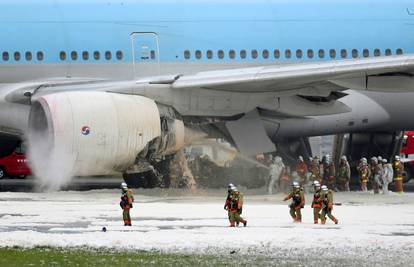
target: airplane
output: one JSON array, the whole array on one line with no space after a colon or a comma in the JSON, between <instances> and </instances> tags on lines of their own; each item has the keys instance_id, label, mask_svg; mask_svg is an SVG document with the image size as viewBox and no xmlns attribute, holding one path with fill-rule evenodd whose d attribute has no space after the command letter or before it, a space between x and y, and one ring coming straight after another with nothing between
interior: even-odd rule
<instances>
[{"instance_id":1,"label":"airplane","mask_svg":"<svg viewBox=\"0 0 414 267\"><path fill-rule=\"evenodd\" d=\"M73 175L100 175L134 170L139 173L180 150L200 130L209 136L228 140L242 153L248 155L285 149L298 153L309 153L306 137L330 134L372 132L389 136L398 131L414 129L414 120L409 120L414 111L414 4L407 0L388 1L384 0L236 0L209 1L127 0L25 0L15 1L5 0L0 2L0 146L9 147L19 139L27 139L33 155L39 156L45 169L55 161L66 162L66 171Z\"/></svg>"}]
</instances>

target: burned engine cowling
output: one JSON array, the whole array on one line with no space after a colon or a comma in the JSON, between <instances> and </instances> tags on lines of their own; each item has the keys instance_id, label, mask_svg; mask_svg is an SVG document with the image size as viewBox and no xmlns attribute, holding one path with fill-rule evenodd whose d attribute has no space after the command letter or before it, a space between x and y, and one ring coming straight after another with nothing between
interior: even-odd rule
<instances>
[{"instance_id":1,"label":"burned engine cowling","mask_svg":"<svg viewBox=\"0 0 414 267\"><path fill-rule=\"evenodd\" d=\"M148 144L161 136L161 122L159 110L156 104L153 100L141 96L125 95L102 92L83 92L79 91L58 93L42 96L33 102L29 119L29 129L28 138L31 160L34 164L33 168L36 174L55 167L57 173L64 172L72 176L101 175L110 174L116 172L122 172L135 163L138 154L146 148Z\"/></svg>"}]
</instances>

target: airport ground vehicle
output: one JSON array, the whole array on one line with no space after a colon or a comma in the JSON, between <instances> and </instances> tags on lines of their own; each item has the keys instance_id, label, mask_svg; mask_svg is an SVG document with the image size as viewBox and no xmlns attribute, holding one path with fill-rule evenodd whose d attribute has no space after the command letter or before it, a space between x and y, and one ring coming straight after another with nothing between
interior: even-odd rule
<instances>
[{"instance_id":1,"label":"airport ground vehicle","mask_svg":"<svg viewBox=\"0 0 414 267\"><path fill-rule=\"evenodd\" d=\"M15 177L24 178L32 173L28 165L25 153L25 149L24 145L18 145L14 151L8 155L0 158L0 180L7 176L10 177Z\"/></svg>"}]
</instances>

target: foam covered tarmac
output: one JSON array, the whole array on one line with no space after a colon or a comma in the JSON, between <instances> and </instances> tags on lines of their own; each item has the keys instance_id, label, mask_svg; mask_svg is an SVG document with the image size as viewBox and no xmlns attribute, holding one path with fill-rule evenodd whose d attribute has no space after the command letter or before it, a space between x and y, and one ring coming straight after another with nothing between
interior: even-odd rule
<instances>
[{"instance_id":1,"label":"foam covered tarmac","mask_svg":"<svg viewBox=\"0 0 414 267\"><path fill-rule=\"evenodd\" d=\"M414 251L414 194L373 195L369 193L336 193L334 202L340 202L343 206L335 206L334 213L341 222L338 226L329 221L327 225L314 225L310 205L311 195L307 195L307 204L303 212L304 223L300 224L293 223L288 213L287 203L281 201L283 194L271 196L251 194L246 194L243 214L248 221L248 227L228 228L227 214L223 209L225 193L220 191L199 192L194 196L186 192L155 190L141 190L135 191L136 202L132 211L133 227L124 227L119 202L120 190L95 190L82 192L30 193L0 193L0 246L34 247L39 246L64 247L82 247L158 251L174 253L221 254L229 255L233 253L250 257L264 256L276 259L277 261L300 257L308 258L310 266L320 260L321 251L325 254L325 261L342 262L346 265L368 264L381 266L403 264L414 267L414 262L411 257ZM102 232L102 227L107 227L107 232Z\"/></svg>"}]
</instances>

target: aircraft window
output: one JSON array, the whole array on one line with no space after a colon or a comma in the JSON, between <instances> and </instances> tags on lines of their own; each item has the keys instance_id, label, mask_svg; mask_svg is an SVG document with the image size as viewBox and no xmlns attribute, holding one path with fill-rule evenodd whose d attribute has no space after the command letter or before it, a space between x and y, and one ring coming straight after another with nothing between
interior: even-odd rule
<instances>
[{"instance_id":1,"label":"aircraft window","mask_svg":"<svg viewBox=\"0 0 414 267\"><path fill-rule=\"evenodd\" d=\"M151 59L154 60L156 59L156 55L155 50L151 50L150 55Z\"/></svg>"},{"instance_id":2,"label":"aircraft window","mask_svg":"<svg viewBox=\"0 0 414 267\"><path fill-rule=\"evenodd\" d=\"M44 53L40 51L38 51L36 55L37 56L37 60L39 61L43 61L44 57Z\"/></svg>"},{"instance_id":3,"label":"aircraft window","mask_svg":"<svg viewBox=\"0 0 414 267\"><path fill-rule=\"evenodd\" d=\"M280 57L280 50L279 49L275 49L274 52L274 58L279 59Z\"/></svg>"},{"instance_id":4,"label":"aircraft window","mask_svg":"<svg viewBox=\"0 0 414 267\"><path fill-rule=\"evenodd\" d=\"M77 52L76 51L72 51L71 54L71 59L73 60L77 60L78 56Z\"/></svg>"},{"instance_id":5,"label":"aircraft window","mask_svg":"<svg viewBox=\"0 0 414 267\"><path fill-rule=\"evenodd\" d=\"M82 54L82 59L86 61L89 60L89 53L87 51L83 51Z\"/></svg>"},{"instance_id":6,"label":"aircraft window","mask_svg":"<svg viewBox=\"0 0 414 267\"><path fill-rule=\"evenodd\" d=\"M224 51L223 50L219 50L218 53L218 55L219 59L223 59L224 57Z\"/></svg>"},{"instance_id":7,"label":"aircraft window","mask_svg":"<svg viewBox=\"0 0 414 267\"><path fill-rule=\"evenodd\" d=\"M357 58L358 56L358 50L357 49L353 49L352 52L352 56L353 58Z\"/></svg>"},{"instance_id":8,"label":"aircraft window","mask_svg":"<svg viewBox=\"0 0 414 267\"><path fill-rule=\"evenodd\" d=\"M363 56L365 57L369 57L369 50L368 49L364 49L363 52Z\"/></svg>"},{"instance_id":9,"label":"aircraft window","mask_svg":"<svg viewBox=\"0 0 414 267\"><path fill-rule=\"evenodd\" d=\"M28 51L25 53L25 58L27 61L31 61L32 59L32 53Z\"/></svg>"},{"instance_id":10,"label":"aircraft window","mask_svg":"<svg viewBox=\"0 0 414 267\"><path fill-rule=\"evenodd\" d=\"M246 50L241 50L240 53L240 57L243 59L245 59L247 55L247 54Z\"/></svg>"},{"instance_id":11,"label":"aircraft window","mask_svg":"<svg viewBox=\"0 0 414 267\"><path fill-rule=\"evenodd\" d=\"M403 54L403 50L399 48L399 49L396 50L396 54L398 55L402 55Z\"/></svg>"},{"instance_id":12,"label":"aircraft window","mask_svg":"<svg viewBox=\"0 0 414 267\"><path fill-rule=\"evenodd\" d=\"M116 56L117 60L122 60L123 58L123 52L119 50L116 52Z\"/></svg>"},{"instance_id":13,"label":"aircraft window","mask_svg":"<svg viewBox=\"0 0 414 267\"><path fill-rule=\"evenodd\" d=\"M21 57L20 52L15 52L14 55L14 60L16 61L20 61Z\"/></svg>"},{"instance_id":14,"label":"aircraft window","mask_svg":"<svg viewBox=\"0 0 414 267\"><path fill-rule=\"evenodd\" d=\"M98 51L94 51L93 56L95 60L99 60L100 58L100 52Z\"/></svg>"},{"instance_id":15,"label":"aircraft window","mask_svg":"<svg viewBox=\"0 0 414 267\"><path fill-rule=\"evenodd\" d=\"M380 49L375 49L374 52L374 56L376 57L381 56L381 52Z\"/></svg>"},{"instance_id":16,"label":"aircraft window","mask_svg":"<svg viewBox=\"0 0 414 267\"><path fill-rule=\"evenodd\" d=\"M286 49L285 52L285 57L288 59L290 59L292 55L291 50L290 49Z\"/></svg>"},{"instance_id":17,"label":"aircraft window","mask_svg":"<svg viewBox=\"0 0 414 267\"><path fill-rule=\"evenodd\" d=\"M319 58L324 58L325 56L325 50L324 49L320 49L318 52Z\"/></svg>"},{"instance_id":18,"label":"aircraft window","mask_svg":"<svg viewBox=\"0 0 414 267\"><path fill-rule=\"evenodd\" d=\"M263 58L268 59L269 57L269 51L267 50L263 50L262 53Z\"/></svg>"},{"instance_id":19,"label":"aircraft window","mask_svg":"<svg viewBox=\"0 0 414 267\"><path fill-rule=\"evenodd\" d=\"M341 49L341 57L343 58L347 58L347 50L345 49Z\"/></svg>"},{"instance_id":20,"label":"aircraft window","mask_svg":"<svg viewBox=\"0 0 414 267\"><path fill-rule=\"evenodd\" d=\"M2 57L3 61L8 61L9 59L9 53L7 52L3 52Z\"/></svg>"},{"instance_id":21,"label":"aircraft window","mask_svg":"<svg viewBox=\"0 0 414 267\"><path fill-rule=\"evenodd\" d=\"M236 57L236 52L234 50L230 50L229 52L229 56L232 60L233 59Z\"/></svg>"},{"instance_id":22,"label":"aircraft window","mask_svg":"<svg viewBox=\"0 0 414 267\"><path fill-rule=\"evenodd\" d=\"M190 51L189 50L185 50L187 51L184 51L184 58L186 59L190 59L191 55Z\"/></svg>"},{"instance_id":23,"label":"aircraft window","mask_svg":"<svg viewBox=\"0 0 414 267\"><path fill-rule=\"evenodd\" d=\"M61 61L67 60L66 59L66 52L62 51L61 50L59 57Z\"/></svg>"},{"instance_id":24,"label":"aircraft window","mask_svg":"<svg viewBox=\"0 0 414 267\"><path fill-rule=\"evenodd\" d=\"M212 59L213 58L213 54L212 50L208 50L207 53L207 57L208 59Z\"/></svg>"},{"instance_id":25,"label":"aircraft window","mask_svg":"<svg viewBox=\"0 0 414 267\"><path fill-rule=\"evenodd\" d=\"M201 51L200 50L196 50L195 52L195 56L197 59L201 59L202 55Z\"/></svg>"},{"instance_id":26,"label":"aircraft window","mask_svg":"<svg viewBox=\"0 0 414 267\"><path fill-rule=\"evenodd\" d=\"M110 51L106 51L105 54L105 59L107 60L111 60L112 58L112 53Z\"/></svg>"},{"instance_id":27,"label":"aircraft window","mask_svg":"<svg viewBox=\"0 0 414 267\"><path fill-rule=\"evenodd\" d=\"M252 50L251 53L252 58L255 59L258 57L258 51L256 50Z\"/></svg>"},{"instance_id":28,"label":"aircraft window","mask_svg":"<svg viewBox=\"0 0 414 267\"><path fill-rule=\"evenodd\" d=\"M333 59L336 58L336 50L334 49L330 49L329 53L331 58Z\"/></svg>"},{"instance_id":29,"label":"aircraft window","mask_svg":"<svg viewBox=\"0 0 414 267\"><path fill-rule=\"evenodd\" d=\"M386 49L385 52L386 57L387 56L391 56L392 54L392 53L391 49Z\"/></svg>"},{"instance_id":30,"label":"aircraft window","mask_svg":"<svg viewBox=\"0 0 414 267\"><path fill-rule=\"evenodd\" d=\"M302 58L303 54L302 50L298 49L297 51L296 49L296 57L298 58Z\"/></svg>"},{"instance_id":31,"label":"aircraft window","mask_svg":"<svg viewBox=\"0 0 414 267\"><path fill-rule=\"evenodd\" d=\"M307 52L308 59L309 58L313 58L314 56L314 51L312 49L308 49Z\"/></svg>"}]
</instances>

